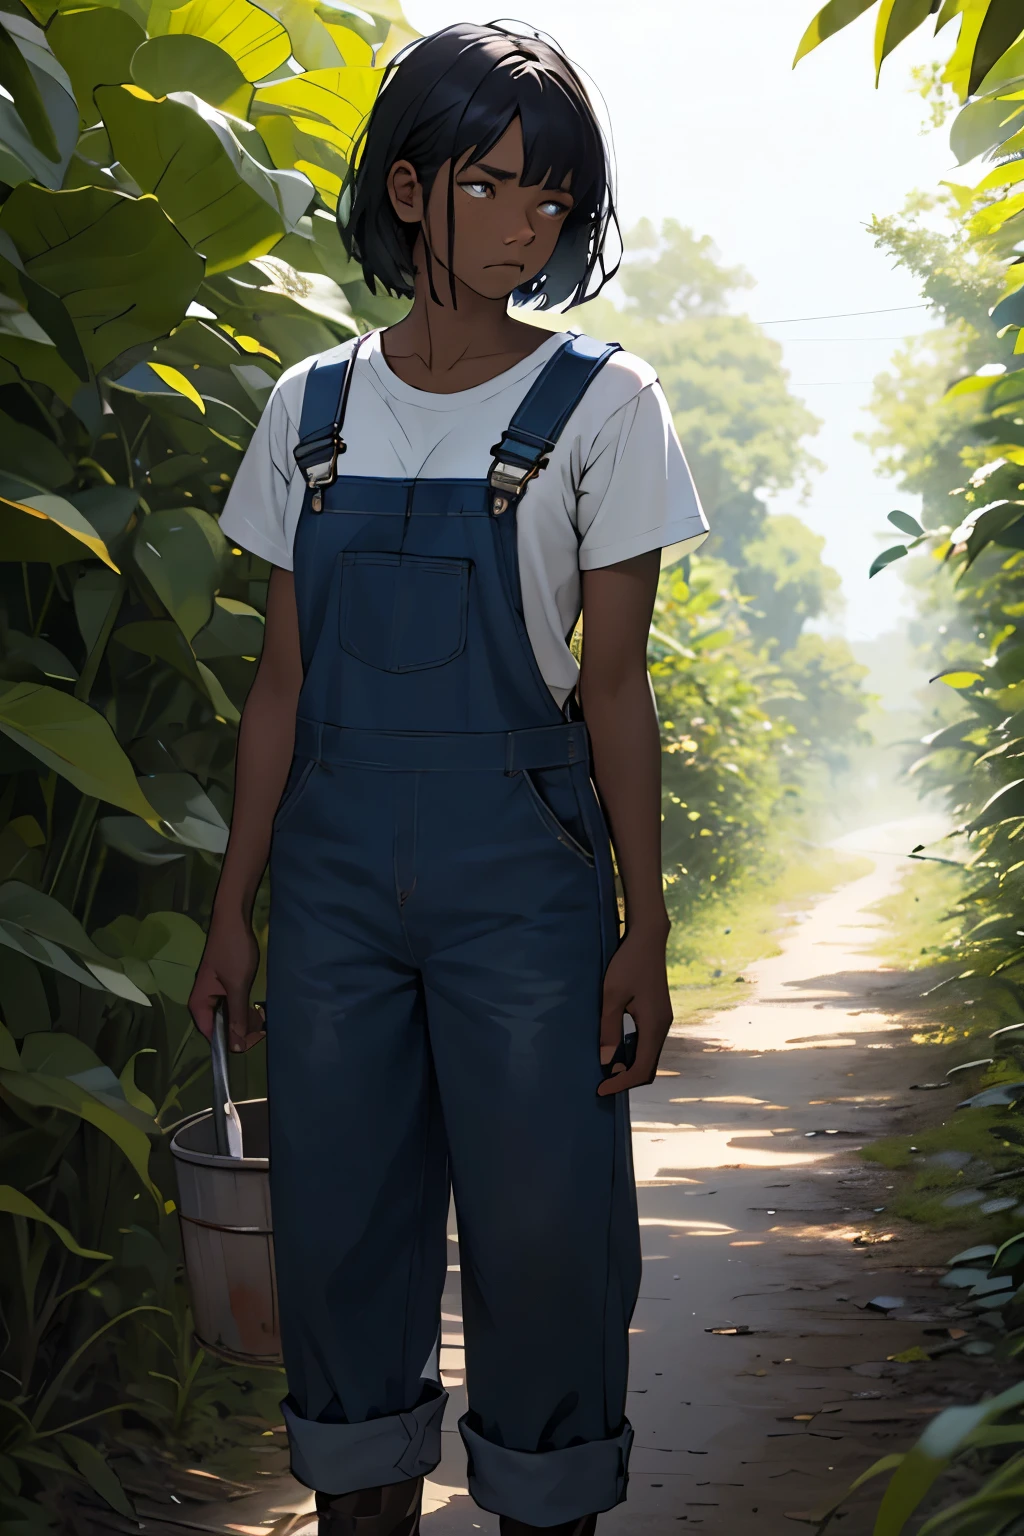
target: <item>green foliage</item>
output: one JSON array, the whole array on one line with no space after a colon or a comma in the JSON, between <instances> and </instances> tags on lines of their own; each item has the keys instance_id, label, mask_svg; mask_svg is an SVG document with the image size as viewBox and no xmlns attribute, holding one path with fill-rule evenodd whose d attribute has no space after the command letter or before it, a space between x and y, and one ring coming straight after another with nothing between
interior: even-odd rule
<instances>
[{"instance_id":1,"label":"green foliage","mask_svg":"<svg viewBox=\"0 0 1024 1536\"><path fill-rule=\"evenodd\" d=\"M183 1285L168 1138L177 1121L205 1104L208 1052L185 1010L228 827L235 728L260 648L268 567L225 543L216 514L271 387L283 368L364 328L363 285L344 257L332 215L347 152L390 54L411 35L394 4L355 11L297 0L262 9L247 0L142 1L124 9L11 1L0 24L0 631L0 1307L0 1525L27 1532L63 1528L68 1498L133 1510L96 1437L148 1430L190 1456L212 1456L248 1435L280 1394L280 1372L266 1374L270 1390L196 1348ZM253 1055L235 1065L247 1095L261 1092L262 1065Z\"/></svg>"},{"instance_id":2,"label":"green foliage","mask_svg":"<svg viewBox=\"0 0 1024 1536\"><path fill-rule=\"evenodd\" d=\"M920 545L929 547L931 578L913 577L921 611L914 638L933 658L934 686L948 692L913 770L925 787L944 790L956 821L964 872L952 932L937 948L976 989L980 977L1005 990L1017 1013L1024 998L1024 947L1020 925L1024 820L1024 667L1022 561L1024 557L1024 385L1020 369L1024 316L1020 239L1024 233L1023 20L1018 0L947 0L938 10L936 30L957 19L960 31L948 64L926 82L930 92L941 82L964 104L952 124L951 145L960 165L982 157L996 166L969 187L951 187L945 204L953 225L946 235L923 222L940 200L917 198L899 219L875 220L875 241L921 279L922 290L943 319L943 329L906 347L876 391L874 443L889 469L923 497L925 534L892 518L912 539L876 559L871 574ZM881 1473L893 1472L875 1517L874 1536L900 1536L913 1518L918 1536L1000 1536L1018 1528L1024 1497L1022 1386L973 1408L951 1408L938 1416L906 1456L888 1457L864 1473L854 1488ZM1020 1077L1022 1057L1015 1024L992 1033L995 1087L976 1094L953 1122L914 1138L921 1148L944 1137L990 1139L980 1157L1005 1165L1002 1175L1017 1190L1024 1176L1018 1095L1006 1084ZM876 31L876 66L937 8L920 0L880 0ZM1006 1352L1017 1355L1024 1344L1019 1235L1004 1247L1013 1282L1004 1314L1012 1326ZM939 1479L954 1462L974 1461L975 1492L934 1512ZM832 2L805 35L798 57L864 9ZM873 1152L894 1167L907 1154L896 1137ZM906 1213L940 1219L949 1207L927 1202ZM815 1513L823 1531L842 1501Z\"/></svg>"},{"instance_id":3,"label":"green foliage","mask_svg":"<svg viewBox=\"0 0 1024 1536\"><path fill-rule=\"evenodd\" d=\"M651 669L663 728L664 826L663 843L668 894L673 912L684 917L692 907L713 900L748 873L761 868L777 851L772 825L786 791L796 801L795 783L784 783L781 744L790 729L772 722L764 705L777 671L758 653L745 624L742 599L722 586L732 573L715 561L696 562L691 584L681 570L670 569L661 585L651 637Z\"/></svg>"},{"instance_id":4,"label":"green foliage","mask_svg":"<svg viewBox=\"0 0 1024 1536\"><path fill-rule=\"evenodd\" d=\"M646 220L627 236L627 256L619 278L626 298L621 311L600 300L590 306L587 325L616 338L656 367L713 533L684 570L669 569L661 585L650 654L665 743L664 839L668 898L677 924L736 885L780 866L782 840L802 828L817 768L842 768L848 750L865 738L860 723L868 702L859 684L863 674L842 640L825 641L804 631L806 623L828 612L840 579L821 559L823 542L795 517L769 515L764 497L804 480L815 466L803 443L818 423L788 389L779 346L745 316L726 313L731 295L751 282L744 270L722 267L709 240L667 220L658 233Z\"/></svg>"}]
</instances>

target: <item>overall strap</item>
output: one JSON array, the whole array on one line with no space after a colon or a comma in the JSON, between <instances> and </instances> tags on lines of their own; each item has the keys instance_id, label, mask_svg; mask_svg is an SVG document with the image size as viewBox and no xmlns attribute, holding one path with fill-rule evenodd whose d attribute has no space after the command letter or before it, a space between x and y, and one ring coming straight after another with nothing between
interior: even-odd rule
<instances>
[{"instance_id":1,"label":"overall strap","mask_svg":"<svg viewBox=\"0 0 1024 1536\"><path fill-rule=\"evenodd\" d=\"M594 378L613 353L621 349L619 344L600 342L578 333L569 332L563 343L550 359L520 405L498 444L491 448L494 459L488 477L492 498L491 510L496 515L505 511L522 493L529 481L543 469L567 422Z\"/></svg>"},{"instance_id":2,"label":"overall strap","mask_svg":"<svg viewBox=\"0 0 1024 1536\"><path fill-rule=\"evenodd\" d=\"M312 493L311 507L314 512L322 511L322 489L333 484L337 477L337 458L346 451L342 428L357 355L370 333L356 337L348 357L332 362L317 361L308 374L304 392L298 443L293 450L293 456Z\"/></svg>"}]
</instances>

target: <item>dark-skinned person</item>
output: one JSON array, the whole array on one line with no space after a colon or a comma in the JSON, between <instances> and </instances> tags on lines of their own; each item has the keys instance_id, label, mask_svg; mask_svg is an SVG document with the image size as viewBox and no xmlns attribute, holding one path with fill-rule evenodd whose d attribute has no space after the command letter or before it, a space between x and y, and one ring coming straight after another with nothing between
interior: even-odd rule
<instances>
[{"instance_id":1,"label":"dark-skinned person","mask_svg":"<svg viewBox=\"0 0 1024 1536\"><path fill-rule=\"evenodd\" d=\"M514 26L458 24L414 42L387 68L338 204L342 238L370 285L413 300L405 319L289 368L276 383L220 520L229 538L271 563L263 653L241 720L230 838L190 1007L207 1037L222 999L235 1051L267 1038L271 1192L291 1468L315 1493L321 1536L414 1536L424 1479L439 1463L446 1394L436 1365L450 1193L457 1213L469 1407L460 1420L472 1497L512 1536L538 1530L584 1536L625 1496L632 1429L625 1415L629 1329L641 1268L627 1090L652 1081L671 1022L660 842L660 743L645 653L663 551L695 547L708 531L655 371L617 345L515 319L515 306L570 308L595 294L615 269L605 250L616 230L608 144L580 74L550 40ZM268 859L271 891L264 1032L249 1007L258 956L251 912ZM582 667L568 643L583 612ZM620 924L612 846L625 899Z\"/></svg>"}]
</instances>

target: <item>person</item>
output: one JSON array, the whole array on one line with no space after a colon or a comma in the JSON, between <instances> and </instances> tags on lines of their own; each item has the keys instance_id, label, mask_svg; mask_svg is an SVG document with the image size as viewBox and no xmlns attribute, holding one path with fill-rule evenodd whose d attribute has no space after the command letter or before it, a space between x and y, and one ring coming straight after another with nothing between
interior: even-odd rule
<instances>
[{"instance_id":1,"label":"person","mask_svg":"<svg viewBox=\"0 0 1024 1536\"><path fill-rule=\"evenodd\" d=\"M235 1051L264 1036L248 1005L258 960L250 913L269 856L271 893L266 1010L271 1195L292 1472L315 1491L321 1536L410 1536L418 1530L423 1477L439 1463L445 1394L436 1365L451 1180L458 1225L469 1409L460 1420L473 1498L512 1536L539 1529L584 1536L625 1494L632 1431L625 1414L629 1325L641 1269L626 1090L652 1081L671 1021L660 853L660 734L644 655L663 550L696 545L708 530L654 370L616 346L517 320L508 305L571 306L595 294L613 270L604 252L616 227L608 146L578 72L548 38L467 23L415 41L387 71L338 205L343 238L369 283L413 299L405 319L286 370L275 387L221 515L228 537L271 563L263 653L241 720L231 832L190 1008L205 1034L223 997ZM583 609L582 669L569 644ZM610 838L625 898L620 926Z\"/></svg>"}]
</instances>

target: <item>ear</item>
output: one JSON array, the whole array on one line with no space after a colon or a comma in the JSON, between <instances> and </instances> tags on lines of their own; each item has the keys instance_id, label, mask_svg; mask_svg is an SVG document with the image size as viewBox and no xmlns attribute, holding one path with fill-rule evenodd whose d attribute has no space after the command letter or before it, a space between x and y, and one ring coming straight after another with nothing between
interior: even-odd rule
<instances>
[{"instance_id":1,"label":"ear","mask_svg":"<svg viewBox=\"0 0 1024 1536\"><path fill-rule=\"evenodd\" d=\"M387 187L392 206L400 221L412 224L421 224L424 216L423 190L416 171L409 161L399 160L392 165L387 178Z\"/></svg>"}]
</instances>

